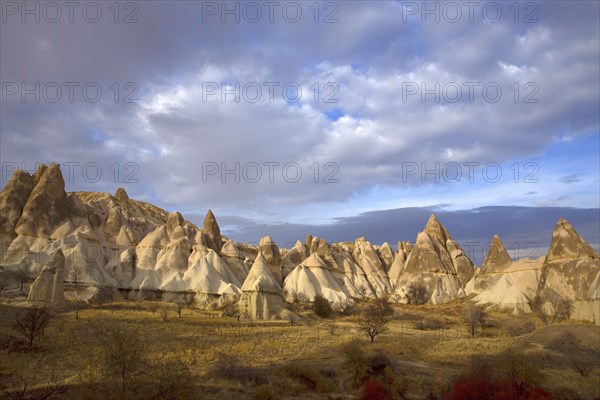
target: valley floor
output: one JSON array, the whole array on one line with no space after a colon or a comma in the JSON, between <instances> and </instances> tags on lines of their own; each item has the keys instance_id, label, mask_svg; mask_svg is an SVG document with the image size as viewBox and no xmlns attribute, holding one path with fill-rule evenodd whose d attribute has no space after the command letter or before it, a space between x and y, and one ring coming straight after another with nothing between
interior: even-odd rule
<instances>
[{"instance_id":1,"label":"valley floor","mask_svg":"<svg viewBox=\"0 0 600 400\"><path fill-rule=\"evenodd\" d=\"M495 357L511 349L528 375L534 377L537 385L554 394L554 398L577 399L600 399L600 326L567 322L545 326L531 316L516 316L489 310L484 328L478 326L475 337L471 337L464 317L469 303L457 301L437 306L397 306L387 333L376 337L373 344L357 327L356 315L319 318L307 307L297 309L300 318L292 324L287 321L253 321L235 318L219 317L218 313L186 308L178 315L175 309L154 308L149 301L121 301L78 309L70 301L63 310L56 310L49 327L30 350L13 328L14 320L26 310L23 299L13 298L10 302L2 298L0 306L0 396L16 399L32 398L27 393L57 390L48 398L73 399L166 399L170 398L203 399L347 399L362 398L364 386L360 376L376 375L384 381L394 397L411 399L442 398L454 380L474 365L474 357ZM578 365L591 370L577 372Z\"/></svg>"}]
</instances>

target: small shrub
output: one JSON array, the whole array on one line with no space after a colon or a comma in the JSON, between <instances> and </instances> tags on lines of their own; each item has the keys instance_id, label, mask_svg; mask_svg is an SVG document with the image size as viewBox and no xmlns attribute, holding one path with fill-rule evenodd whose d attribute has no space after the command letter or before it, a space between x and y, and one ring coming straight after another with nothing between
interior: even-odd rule
<instances>
[{"instance_id":1,"label":"small shrub","mask_svg":"<svg viewBox=\"0 0 600 400\"><path fill-rule=\"evenodd\" d=\"M234 355L222 353L218 353L216 362L208 372L208 376L213 378L230 380L240 382L244 384L249 383L256 385L266 384L268 381L268 375L261 369L245 365L240 358Z\"/></svg>"},{"instance_id":2,"label":"small shrub","mask_svg":"<svg viewBox=\"0 0 600 400\"><path fill-rule=\"evenodd\" d=\"M365 382L363 393L361 400L392 400L393 398L392 393L384 386L378 381L373 379L370 379Z\"/></svg>"},{"instance_id":3,"label":"small shrub","mask_svg":"<svg viewBox=\"0 0 600 400\"><path fill-rule=\"evenodd\" d=\"M163 322L167 322L169 313L169 309L165 306L163 306L159 308L159 314Z\"/></svg>"},{"instance_id":4,"label":"small shrub","mask_svg":"<svg viewBox=\"0 0 600 400\"><path fill-rule=\"evenodd\" d=\"M571 361L571 366L574 371L578 373L583 377L587 377L591 371L592 370L592 366L582 361L576 360Z\"/></svg>"},{"instance_id":5,"label":"small shrub","mask_svg":"<svg viewBox=\"0 0 600 400\"><path fill-rule=\"evenodd\" d=\"M326 327L328 332L330 335L331 336L335 336L338 331L339 327L338 325L332 322L330 323L328 323Z\"/></svg>"},{"instance_id":6,"label":"small shrub","mask_svg":"<svg viewBox=\"0 0 600 400\"><path fill-rule=\"evenodd\" d=\"M330 317L332 313L332 309L331 305L327 299L326 299L321 295L316 295L314 299L314 310L315 314L322 318L328 318Z\"/></svg>"},{"instance_id":7,"label":"small shrub","mask_svg":"<svg viewBox=\"0 0 600 400\"><path fill-rule=\"evenodd\" d=\"M270 384L264 384L257 386L254 391L254 399L257 400L274 400L278 399L273 388Z\"/></svg>"},{"instance_id":8,"label":"small shrub","mask_svg":"<svg viewBox=\"0 0 600 400\"><path fill-rule=\"evenodd\" d=\"M505 327L506 333L510 336L515 337L531 333L536 330L534 322L528 321L523 323L517 322L511 324Z\"/></svg>"},{"instance_id":9,"label":"small shrub","mask_svg":"<svg viewBox=\"0 0 600 400\"><path fill-rule=\"evenodd\" d=\"M318 371L313 368L304 366L297 364L291 364L284 368L285 373L291 378L302 383L307 390L314 392L325 393L330 391L331 385L329 381Z\"/></svg>"},{"instance_id":10,"label":"small shrub","mask_svg":"<svg viewBox=\"0 0 600 400\"><path fill-rule=\"evenodd\" d=\"M357 340L353 340L343 346L342 350L345 355L351 370L352 378L353 382L355 386L360 386L364 380L365 374L364 364L365 362L365 355L363 349L363 344Z\"/></svg>"},{"instance_id":11,"label":"small shrub","mask_svg":"<svg viewBox=\"0 0 600 400\"><path fill-rule=\"evenodd\" d=\"M423 318L415 323L415 329L420 330L435 330L446 329L448 328L447 324L442 321L435 319L427 319Z\"/></svg>"},{"instance_id":12,"label":"small shrub","mask_svg":"<svg viewBox=\"0 0 600 400\"><path fill-rule=\"evenodd\" d=\"M180 358L172 358L174 359L162 360L153 368L153 382L145 386L151 386L154 393L151 399L170 400L175 400L183 398L190 398L193 394L193 387L189 382L193 379L190 370L190 363Z\"/></svg>"},{"instance_id":13,"label":"small shrub","mask_svg":"<svg viewBox=\"0 0 600 400\"><path fill-rule=\"evenodd\" d=\"M159 310L160 306L159 302L157 301L152 301L149 306L148 309L153 313L151 314L155 314L155 312Z\"/></svg>"},{"instance_id":14,"label":"small shrub","mask_svg":"<svg viewBox=\"0 0 600 400\"><path fill-rule=\"evenodd\" d=\"M424 304L428 301L430 296L428 292L426 287L422 285L411 284L408 288L406 294L406 298L409 304L413 304L417 305Z\"/></svg>"},{"instance_id":15,"label":"small shrub","mask_svg":"<svg viewBox=\"0 0 600 400\"><path fill-rule=\"evenodd\" d=\"M531 363L530 359L511 350L507 350L497 356L491 357L477 357L473 358L470 371L456 379L448 391L444 392L443 399L448 400L458 400L505 399L509 400L524 399L548 399L553 398L550 393L539 388L536 383L539 377L537 369Z\"/></svg>"}]
</instances>

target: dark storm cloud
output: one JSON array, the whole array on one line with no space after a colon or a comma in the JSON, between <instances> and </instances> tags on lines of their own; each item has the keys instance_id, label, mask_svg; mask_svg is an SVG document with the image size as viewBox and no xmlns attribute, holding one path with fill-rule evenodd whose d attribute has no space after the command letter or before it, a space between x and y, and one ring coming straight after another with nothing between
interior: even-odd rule
<instances>
[{"instance_id":1,"label":"dark storm cloud","mask_svg":"<svg viewBox=\"0 0 600 400\"><path fill-rule=\"evenodd\" d=\"M414 243L417 233L422 231L430 215L434 214L476 263L480 264L485 256L485 250L494 234L498 234L503 241L507 249L517 251L520 257L543 257L551 239L555 223L562 217L567 219L575 228L582 237L597 248L600 243L600 209L584 209L557 207L483 207L470 210L445 211L434 208L407 208L369 212L352 217L340 218L327 225L273 224L262 224L257 221L234 219L237 230L223 230L232 239L240 241L257 243L262 236L270 235L280 245L290 248L297 239L303 241L307 233L326 239L330 242L351 241L362 235L374 244L380 244L387 241L394 249L398 241L410 241ZM219 221L229 222L229 218L219 218Z\"/></svg>"}]
</instances>

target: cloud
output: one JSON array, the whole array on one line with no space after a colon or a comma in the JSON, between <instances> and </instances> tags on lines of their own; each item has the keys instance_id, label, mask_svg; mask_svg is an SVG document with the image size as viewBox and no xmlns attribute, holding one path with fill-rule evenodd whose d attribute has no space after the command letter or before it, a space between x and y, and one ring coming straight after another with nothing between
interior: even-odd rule
<instances>
[{"instance_id":1,"label":"cloud","mask_svg":"<svg viewBox=\"0 0 600 400\"><path fill-rule=\"evenodd\" d=\"M579 175L570 175L566 176L560 177L559 181L562 183L567 184L571 184L583 181L577 176Z\"/></svg>"},{"instance_id":2,"label":"cloud","mask_svg":"<svg viewBox=\"0 0 600 400\"><path fill-rule=\"evenodd\" d=\"M516 23L509 16L493 24L478 18L472 23L464 18L457 23L421 23L417 17L406 18L399 2L338 2L337 23L316 23L307 5L302 20L292 25L279 15L273 23L221 22L220 16L204 19L203 2L138 2L137 24L114 23L110 9L99 23L22 23L16 18L0 25L2 82L49 83L79 82L74 103L63 101L22 102L17 94L1 104L0 153L2 160L31 166L40 161L79 162L81 166L68 186L72 190L114 191L114 185L125 186L133 197L157 202L164 207L189 211L211 207L249 218L261 216L269 222L330 219L370 209L397 207L401 198L413 205L448 203L460 208L494 204L540 202L549 197L562 205L589 205L597 193L590 189L564 193L542 181L536 188L540 198L522 199L527 191L509 184L511 162L539 157L559 139L567 157L578 139L598 133L600 93L598 75L599 41L598 2L539 2L538 23ZM490 185L462 181L456 184L404 174L408 164L428 168L475 161L481 166L499 162L504 172L502 184ZM92 81L101 87L104 95L97 104L85 100L81 88ZM287 101L281 89L287 84L297 84L303 92L298 102ZM103 173L97 183L87 178L81 169L88 163L99 164ZM502 97L496 102L491 102L482 88L502 88ZM572 165L560 175L565 177L583 173ZM270 100L268 84L277 83L274 99ZM263 92L256 102L250 100L257 86ZM123 101L129 93L138 101L134 104ZM448 101L458 88L462 92L456 101ZM469 82L476 82L471 102ZM507 7L503 15L513 16Z\"/></svg>"}]
</instances>

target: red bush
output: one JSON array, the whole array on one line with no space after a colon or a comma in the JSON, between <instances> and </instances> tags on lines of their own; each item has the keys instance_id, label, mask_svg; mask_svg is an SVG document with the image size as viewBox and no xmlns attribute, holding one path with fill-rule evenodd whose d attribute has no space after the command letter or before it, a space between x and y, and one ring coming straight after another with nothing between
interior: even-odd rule
<instances>
[{"instance_id":1,"label":"red bush","mask_svg":"<svg viewBox=\"0 0 600 400\"><path fill-rule=\"evenodd\" d=\"M370 379L365 382L363 395L360 400L392 400L393 398L392 394L384 385L375 380Z\"/></svg>"},{"instance_id":2,"label":"red bush","mask_svg":"<svg viewBox=\"0 0 600 400\"><path fill-rule=\"evenodd\" d=\"M551 394L527 382L519 383L514 380L494 380L485 372L478 372L459 379L453 385L443 396L443 400L544 400L552 398Z\"/></svg>"}]
</instances>

